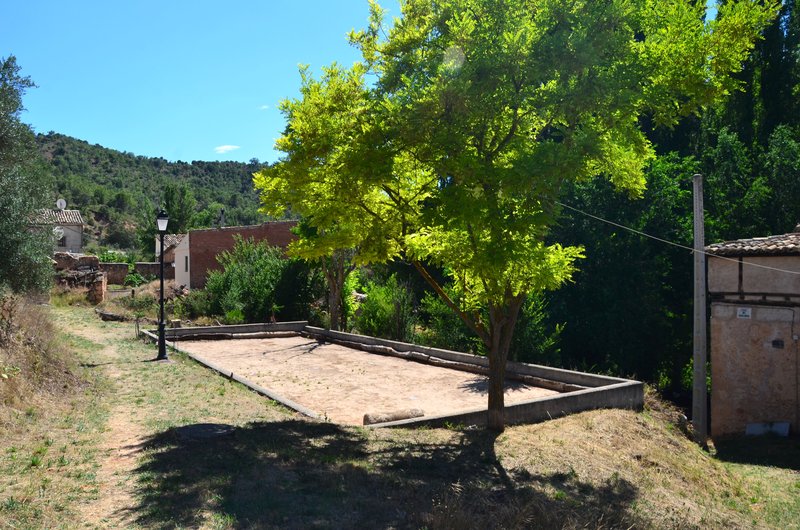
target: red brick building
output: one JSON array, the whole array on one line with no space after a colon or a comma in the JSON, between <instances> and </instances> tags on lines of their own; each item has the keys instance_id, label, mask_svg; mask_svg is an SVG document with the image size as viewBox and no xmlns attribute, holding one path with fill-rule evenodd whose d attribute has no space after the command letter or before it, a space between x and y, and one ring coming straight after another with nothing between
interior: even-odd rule
<instances>
[{"instance_id":1,"label":"red brick building","mask_svg":"<svg viewBox=\"0 0 800 530\"><path fill-rule=\"evenodd\" d=\"M290 230L296 225L296 221L276 221L258 225L191 230L177 245L174 250L175 282L179 285L184 285L192 290L205 287L208 272L221 268L216 258L218 254L233 248L235 236L240 236L244 239L252 239L256 241L267 241L269 245L285 249L296 237Z\"/></svg>"}]
</instances>

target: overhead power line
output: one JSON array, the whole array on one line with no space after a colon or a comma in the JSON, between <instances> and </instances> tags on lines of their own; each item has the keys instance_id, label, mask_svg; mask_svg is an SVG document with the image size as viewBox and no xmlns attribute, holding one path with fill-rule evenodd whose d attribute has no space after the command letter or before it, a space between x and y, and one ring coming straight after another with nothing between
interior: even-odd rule
<instances>
[{"instance_id":1,"label":"overhead power line","mask_svg":"<svg viewBox=\"0 0 800 530\"><path fill-rule=\"evenodd\" d=\"M602 222L625 230L643 237L649 238L660 242L669 245L683 249L693 253L696 252L694 248L661 238L621 224L592 214L559 201L554 201L556 204L585 216ZM741 262L745 265L794 275L800 275L800 271L794 271L743 261ZM717 259L739 263L738 259L722 256L702 250L704 251L699 251L707 256L711 256Z\"/></svg>"}]
</instances>

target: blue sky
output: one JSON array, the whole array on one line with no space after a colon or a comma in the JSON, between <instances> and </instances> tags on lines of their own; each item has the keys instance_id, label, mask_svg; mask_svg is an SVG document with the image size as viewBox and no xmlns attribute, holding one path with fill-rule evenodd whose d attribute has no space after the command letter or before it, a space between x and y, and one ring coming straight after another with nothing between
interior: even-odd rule
<instances>
[{"instance_id":1,"label":"blue sky","mask_svg":"<svg viewBox=\"0 0 800 530\"><path fill-rule=\"evenodd\" d=\"M54 131L118 150L173 160L251 160L274 161L278 156L272 145L286 125L277 107L281 99L299 95L298 64L309 64L315 72L334 61L349 65L358 58L358 52L347 44L346 33L367 26L368 0L277 0L220 2L175 0L97 1L13 0L4 3L0 24L0 57L15 55L23 73L39 85L25 94L23 120L40 133ZM381 0L390 17L400 15L397 0Z\"/></svg>"}]
</instances>

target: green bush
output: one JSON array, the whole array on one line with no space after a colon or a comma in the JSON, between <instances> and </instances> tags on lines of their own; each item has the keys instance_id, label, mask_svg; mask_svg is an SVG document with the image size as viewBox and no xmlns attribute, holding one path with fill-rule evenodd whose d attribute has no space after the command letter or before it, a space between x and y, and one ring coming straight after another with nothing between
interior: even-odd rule
<instances>
[{"instance_id":1,"label":"green bush","mask_svg":"<svg viewBox=\"0 0 800 530\"><path fill-rule=\"evenodd\" d=\"M129 273L125 278L123 282L125 286L137 287L145 283L147 283L147 279L139 273L134 271Z\"/></svg>"},{"instance_id":2,"label":"green bush","mask_svg":"<svg viewBox=\"0 0 800 530\"><path fill-rule=\"evenodd\" d=\"M128 262L128 256L123 252L107 249L98 254L98 258L101 263L124 263Z\"/></svg>"},{"instance_id":3,"label":"green bush","mask_svg":"<svg viewBox=\"0 0 800 530\"><path fill-rule=\"evenodd\" d=\"M212 314L211 307L211 300L207 291L203 290L191 290L185 296L175 299L174 309L177 316L183 319L195 319L204 316L208 316Z\"/></svg>"},{"instance_id":4,"label":"green bush","mask_svg":"<svg viewBox=\"0 0 800 530\"><path fill-rule=\"evenodd\" d=\"M308 319L310 305L315 295L318 282L309 266L300 260L285 259L280 248L268 246L267 242L255 242L237 237L233 248L217 257L224 270L209 273L206 286L212 315L221 315L229 322L262 322L274 319L283 320Z\"/></svg>"},{"instance_id":5,"label":"green bush","mask_svg":"<svg viewBox=\"0 0 800 530\"><path fill-rule=\"evenodd\" d=\"M393 273L383 285L373 282L369 282L365 289L366 298L361 302L360 313L356 318L356 328L363 334L395 340L409 342L413 340L416 318L412 293L406 286L398 282L396 277Z\"/></svg>"},{"instance_id":6,"label":"green bush","mask_svg":"<svg viewBox=\"0 0 800 530\"><path fill-rule=\"evenodd\" d=\"M558 323L552 331L546 326L547 307L543 294L529 295L520 311L509 352L509 360L524 362L531 362L560 365L560 358L559 338L564 326ZM485 355L485 347L482 342L475 334L445 303L438 295L428 292L420 303L420 310L423 326L418 338L423 344L434 347L476 354ZM456 297L455 293L450 292L451 296Z\"/></svg>"},{"instance_id":7,"label":"green bush","mask_svg":"<svg viewBox=\"0 0 800 530\"><path fill-rule=\"evenodd\" d=\"M424 325L419 334L420 343L433 347L469 353L481 353L483 350L481 342L456 314L436 293L427 292L423 298L420 305L421 318Z\"/></svg>"},{"instance_id":8,"label":"green bush","mask_svg":"<svg viewBox=\"0 0 800 530\"><path fill-rule=\"evenodd\" d=\"M118 299L119 304L128 309L135 312L146 312L152 309L158 305L158 300L151 296L145 294L141 294L133 297L122 297Z\"/></svg>"},{"instance_id":9,"label":"green bush","mask_svg":"<svg viewBox=\"0 0 800 530\"><path fill-rule=\"evenodd\" d=\"M536 293L529 295L520 311L509 353L509 359L515 361L541 363L556 366L560 366L562 362L561 358L560 341L561 334L564 329L564 324L556 323L554 329L549 329L547 324L548 308L544 293Z\"/></svg>"}]
</instances>

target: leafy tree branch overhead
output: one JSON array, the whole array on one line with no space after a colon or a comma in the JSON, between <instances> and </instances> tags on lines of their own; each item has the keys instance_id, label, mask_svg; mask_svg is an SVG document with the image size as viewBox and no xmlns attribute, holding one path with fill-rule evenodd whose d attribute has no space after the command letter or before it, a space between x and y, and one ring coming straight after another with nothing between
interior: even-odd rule
<instances>
[{"instance_id":1,"label":"leafy tree branch overhead","mask_svg":"<svg viewBox=\"0 0 800 530\"><path fill-rule=\"evenodd\" d=\"M372 2L369 27L349 37L362 51L364 61L347 68L333 64L318 81L302 70L301 98L283 103L288 128L276 145L285 155L278 164L254 176L265 207L271 214L290 208L327 236L299 242L295 251L328 255L336 248L359 248L355 258L363 262L409 258L441 297L484 342L490 361L489 425L497 430L503 427L503 383L506 360L520 307L528 294L558 287L571 278L583 249L545 243L545 237L560 213L555 203L564 183L603 174L617 189L639 197L645 188L644 167L655 153L639 124L643 116L668 127L737 88L731 74L738 70L759 32L775 14L776 4L751 1L724 2L715 21L705 21L705 4L687 0L614 0L607 2L548 0L410 0L402 4L402 14L387 31L380 6ZM460 295L451 298L425 269L431 263L445 268Z\"/></svg>"}]
</instances>

